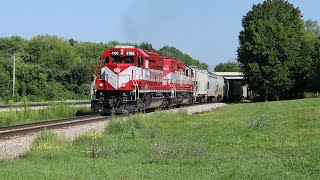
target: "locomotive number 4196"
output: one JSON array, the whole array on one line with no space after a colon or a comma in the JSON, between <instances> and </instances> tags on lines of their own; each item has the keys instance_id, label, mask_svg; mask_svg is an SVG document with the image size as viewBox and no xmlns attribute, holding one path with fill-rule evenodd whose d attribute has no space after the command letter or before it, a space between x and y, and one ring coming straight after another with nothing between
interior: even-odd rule
<instances>
[{"instance_id":1,"label":"locomotive number 4196","mask_svg":"<svg viewBox=\"0 0 320 180\"><path fill-rule=\"evenodd\" d=\"M112 51L109 53L113 56L118 56L119 55L119 51Z\"/></svg>"},{"instance_id":2,"label":"locomotive number 4196","mask_svg":"<svg viewBox=\"0 0 320 180\"><path fill-rule=\"evenodd\" d=\"M125 54L128 56L134 56L135 54L135 52L133 51L127 51Z\"/></svg>"}]
</instances>

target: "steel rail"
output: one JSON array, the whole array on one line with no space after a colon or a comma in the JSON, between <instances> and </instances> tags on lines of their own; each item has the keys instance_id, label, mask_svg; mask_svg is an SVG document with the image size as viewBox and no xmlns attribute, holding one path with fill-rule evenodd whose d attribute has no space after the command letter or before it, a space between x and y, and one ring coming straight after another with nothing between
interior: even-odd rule
<instances>
[{"instance_id":1,"label":"steel rail","mask_svg":"<svg viewBox=\"0 0 320 180\"><path fill-rule=\"evenodd\" d=\"M0 127L0 139L7 138L13 136L21 135L26 134L33 133L41 131L45 129L54 129L58 128L74 126L76 125L89 123L106 120L108 117L99 116L95 115L96 116L89 116L77 117L69 118L54 120L42 121L38 122L21 124L3 127Z\"/></svg>"}]
</instances>

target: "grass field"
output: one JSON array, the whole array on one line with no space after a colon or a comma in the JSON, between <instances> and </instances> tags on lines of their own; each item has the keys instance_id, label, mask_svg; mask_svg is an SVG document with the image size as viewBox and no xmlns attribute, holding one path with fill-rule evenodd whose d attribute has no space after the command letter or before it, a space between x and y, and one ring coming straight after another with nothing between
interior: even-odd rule
<instances>
[{"instance_id":1,"label":"grass field","mask_svg":"<svg viewBox=\"0 0 320 180\"><path fill-rule=\"evenodd\" d=\"M113 120L104 132L90 132L71 142L48 131L43 132L35 141L30 151L25 153L19 160L0 160L0 179L9 179L320 179L320 98L299 100L263 103L241 104L232 105L196 115L187 116L185 112L172 113L162 112L157 112L149 116L137 115L129 117L127 121Z\"/></svg>"},{"instance_id":2,"label":"grass field","mask_svg":"<svg viewBox=\"0 0 320 180\"><path fill-rule=\"evenodd\" d=\"M78 107L69 105L65 105L60 103L56 103L54 104L50 104L47 108L43 109L31 109L28 104L22 104L20 108L22 108L21 110L17 110L17 108L11 108L10 111L4 112L0 112L0 126L5 126L18 124L25 123L34 122L43 120L56 119L62 118L73 117L79 115L84 115L92 113L90 107Z\"/></svg>"}]
</instances>

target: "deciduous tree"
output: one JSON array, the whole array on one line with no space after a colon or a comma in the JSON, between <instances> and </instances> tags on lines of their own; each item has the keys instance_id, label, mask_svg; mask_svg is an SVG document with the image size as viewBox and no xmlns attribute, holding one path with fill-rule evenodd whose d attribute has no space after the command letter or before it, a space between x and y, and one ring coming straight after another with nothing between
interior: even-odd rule
<instances>
[{"instance_id":1,"label":"deciduous tree","mask_svg":"<svg viewBox=\"0 0 320 180\"><path fill-rule=\"evenodd\" d=\"M159 54L163 56L169 56L173 58L174 59L179 60L189 65L192 65L198 67L196 68L204 69L208 70L208 65L206 63L202 63L198 60L194 59L190 56L189 55L182 52L176 48L174 47L165 46L156 52Z\"/></svg>"},{"instance_id":2,"label":"deciduous tree","mask_svg":"<svg viewBox=\"0 0 320 180\"><path fill-rule=\"evenodd\" d=\"M239 34L240 45L238 49L238 59L242 64L243 71L251 89L258 93L267 100L268 96L272 98L280 97L281 98L290 98L297 94L301 94L302 89L295 89L298 78L304 78L304 70L300 70L302 64L304 64L307 59L301 58L301 46L304 33L304 24L300 10L285 0L267 0L254 6L244 17L242 21L243 29Z\"/></svg>"},{"instance_id":3,"label":"deciduous tree","mask_svg":"<svg viewBox=\"0 0 320 180\"><path fill-rule=\"evenodd\" d=\"M228 62L226 63L221 63L217 65L214 69L215 72L239 72L241 70L238 64L232 62Z\"/></svg>"}]
</instances>

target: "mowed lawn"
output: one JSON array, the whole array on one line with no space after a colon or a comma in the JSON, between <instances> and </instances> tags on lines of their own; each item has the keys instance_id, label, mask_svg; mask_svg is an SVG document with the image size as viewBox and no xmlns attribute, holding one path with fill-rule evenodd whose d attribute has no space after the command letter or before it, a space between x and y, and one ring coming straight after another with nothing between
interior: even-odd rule
<instances>
[{"instance_id":1,"label":"mowed lawn","mask_svg":"<svg viewBox=\"0 0 320 180\"><path fill-rule=\"evenodd\" d=\"M31 150L25 153L21 158L14 160L0 160L0 179L319 179L320 175L320 98L276 102L241 104L232 105L196 115L188 116L182 111L177 113L159 112L147 116L139 115L131 116L125 121L113 120L104 133L90 132L72 142L67 141L64 137L59 137L48 131L44 132L35 142Z\"/></svg>"}]
</instances>

